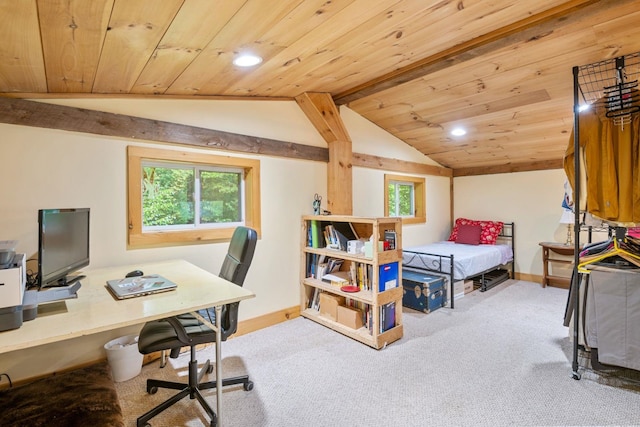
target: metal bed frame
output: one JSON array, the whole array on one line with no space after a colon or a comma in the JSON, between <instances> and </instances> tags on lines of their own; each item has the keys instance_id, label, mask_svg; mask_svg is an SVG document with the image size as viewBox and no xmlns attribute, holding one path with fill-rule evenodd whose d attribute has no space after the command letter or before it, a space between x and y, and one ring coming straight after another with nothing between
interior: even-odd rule
<instances>
[{"instance_id":1,"label":"metal bed frame","mask_svg":"<svg viewBox=\"0 0 640 427\"><path fill-rule=\"evenodd\" d=\"M515 226L514 222L505 222L497 239L508 242L512 249L512 260L506 264L500 264L478 273L460 280L474 279L474 285L477 279L480 284L480 291L484 292L499 284L510 278L515 278ZM409 266L405 268L410 270L430 272L445 276L445 280L449 280L448 292L448 296L451 303L449 308L454 309L453 283L455 283L454 276L454 254L446 255L434 254L423 252L403 250L403 254L412 254L407 262L412 262L417 259L422 263L422 267ZM501 270L510 264L510 274L492 280L488 277L497 270ZM447 270L442 270L448 259L450 268ZM427 261L419 255L426 255L432 257Z\"/></svg>"}]
</instances>

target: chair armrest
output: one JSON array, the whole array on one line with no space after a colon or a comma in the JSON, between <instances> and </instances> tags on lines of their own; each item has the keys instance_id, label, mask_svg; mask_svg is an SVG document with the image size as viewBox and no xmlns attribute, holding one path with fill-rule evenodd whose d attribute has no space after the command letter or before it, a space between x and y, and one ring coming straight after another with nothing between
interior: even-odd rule
<instances>
[{"instance_id":1,"label":"chair armrest","mask_svg":"<svg viewBox=\"0 0 640 427\"><path fill-rule=\"evenodd\" d=\"M175 317L171 317L165 319L174 329L176 333L178 340L185 345L191 345L192 339L187 333L185 327L181 324L180 320Z\"/></svg>"}]
</instances>

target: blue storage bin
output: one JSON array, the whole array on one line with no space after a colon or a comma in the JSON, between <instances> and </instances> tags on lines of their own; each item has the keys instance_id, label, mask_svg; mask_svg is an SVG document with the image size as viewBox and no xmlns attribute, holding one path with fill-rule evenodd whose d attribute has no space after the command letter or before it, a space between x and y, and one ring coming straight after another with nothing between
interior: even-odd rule
<instances>
[{"instance_id":1,"label":"blue storage bin","mask_svg":"<svg viewBox=\"0 0 640 427\"><path fill-rule=\"evenodd\" d=\"M427 313L437 310L447 304L447 290L445 286L445 278L439 276L403 269L402 273L403 291L403 297L402 302L404 306L409 308Z\"/></svg>"}]
</instances>

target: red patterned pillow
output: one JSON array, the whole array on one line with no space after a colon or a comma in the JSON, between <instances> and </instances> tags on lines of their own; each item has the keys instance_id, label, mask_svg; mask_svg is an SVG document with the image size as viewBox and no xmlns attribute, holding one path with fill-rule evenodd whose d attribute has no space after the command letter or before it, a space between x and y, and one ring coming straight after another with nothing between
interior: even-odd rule
<instances>
[{"instance_id":1,"label":"red patterned pillow","mask_svg":"<svg viewBox=\"0 0 640 427\"><path fill-rule=\"evenodd\" d=\"M474 225L464 224L459 226L455 243L475 245L478 245L480 242L482 227L479 225Z\"/></svg>"},{"instance_id":2,"label":"red patterned pillow","mask_svg":"<svg viewBox=\"0 0 640 427\"><path fill-rule=\"evenodd\" d=\"M472 220L464 218L458 218L455 222L454 227L449 237L448 241L456 241L460 225L480 225L481 227L480 244L495 244L497 240L497 237L501 231L503 226L503 222L495 221L486 221Z\"/></svg>"}]
</instances>

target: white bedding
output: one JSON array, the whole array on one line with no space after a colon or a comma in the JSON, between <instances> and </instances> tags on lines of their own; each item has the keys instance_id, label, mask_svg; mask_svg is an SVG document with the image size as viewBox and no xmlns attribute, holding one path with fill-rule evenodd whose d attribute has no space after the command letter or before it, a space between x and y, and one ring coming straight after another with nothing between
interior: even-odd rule
<instances>
[{"instance_id":1,"label":"white bedding","mask_svg":"<svg viewBox=\"0 0 640 427\"><path fill-rule=\"evenodd\" d=\"M514 258L511 246L506 244L488 245L475 245L459 244L449 241L443 241L425 245L403 248L403 267L430 268L446 273L450 273L450 259L446 258L442 259L442 266L438 266L440 258L431 256L414 254L409 252L419 252L440 255L454 255L454 280L460 280L509 262Z\"/></svg>"}]
</instances>

